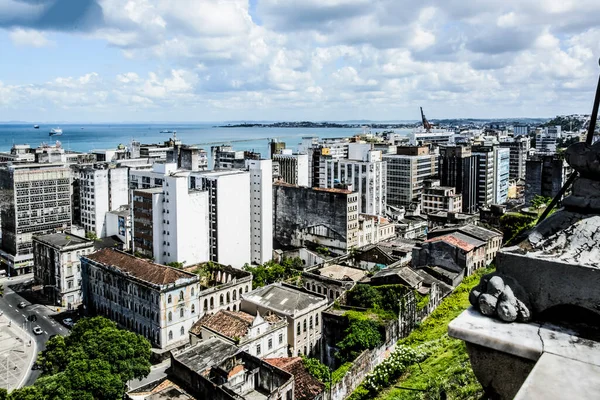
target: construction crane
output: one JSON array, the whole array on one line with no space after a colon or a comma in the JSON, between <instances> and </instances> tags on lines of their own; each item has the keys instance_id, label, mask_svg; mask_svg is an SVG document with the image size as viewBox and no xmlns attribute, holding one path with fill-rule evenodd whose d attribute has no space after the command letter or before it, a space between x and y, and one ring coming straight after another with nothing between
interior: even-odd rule
<instances>
[{"instance_id":1,"label":"construction crane","mask_svg":"<svg viewBox=\"0 0 600 400\"><path fill-rule=\"evenodd\" d=\"M430 132L433 127L433 126L426 118L422 107L420 107L421 114L422 118L423 126L426 131L426 132Z\"/></svg>"}]
</instances>

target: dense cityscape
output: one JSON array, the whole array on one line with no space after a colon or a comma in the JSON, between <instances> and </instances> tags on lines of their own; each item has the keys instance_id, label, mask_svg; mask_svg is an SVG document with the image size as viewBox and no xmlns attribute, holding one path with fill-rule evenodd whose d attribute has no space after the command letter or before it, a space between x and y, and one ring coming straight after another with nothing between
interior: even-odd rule
<instances>
[{"instance_id":1,"label":"dense cityscape","mask_svg":"<svg viewBox=\"0 0 600 400\"><path fill-rule=\"evenodd\" d=\"M273 392L286 399L341 399L364 390L368 399L380 390L370 382L374 369L389 353L466 280L490 270L498 251L536 221L571 173L563 152L568 145L585 140L590 115L561 116L539 125L489 123L479 126L433 125L422 113L422 122L405 136L390 129L375 133L365 125L352 137L329 138L303 137L294 151L277 138L269 142L269 155L237 150L227 142L207 149L182 143L175 131L164 131L165 142L148 145L135 140L111 149L77 152L66 150L58 143L35 148L15 143L9 153L0 153L2 247L0 254L7 282L0 309L15 323L10 329L29 357L6 361L21 373L5 381L8 390L37 381L36 385L25 387L36 396L51 396L50 385L63 385L73 396L87 390L60 373L56 352L87 346L81 335L119 335L117 327L132 333L118 340L138 343L128 356L140 364L109 375L123 384L99 384L99 391L114 390L117 397L96 394L94 398L150 399L148 393L160 393L167 398L207 398L218 393L221 398L272 398ZM424 357L419 351L410 350L411 361ZM89 367L93 373L102 374L102 367Z\"/></svg>"},{"instance_id":2,"label":"dense cityscape","mask_svg":"<svg viewBox=\"0 0 600 400\"><path fill-rule=\"evenodd\" d=\"M600 399L600 31L600 0L405 1L397 0L0 0L0 395L0 400L525 400Z\"/></svg>"}]
</instances>

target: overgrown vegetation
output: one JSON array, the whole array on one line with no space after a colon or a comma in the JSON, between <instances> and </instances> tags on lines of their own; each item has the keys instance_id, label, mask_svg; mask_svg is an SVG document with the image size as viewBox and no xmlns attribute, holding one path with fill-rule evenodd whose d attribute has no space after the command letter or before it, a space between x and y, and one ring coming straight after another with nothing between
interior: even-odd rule
<instances>
[{"instance_id":1,"label":"overgrown vegetation","mask_svg":"<svg viewBox=\"0 0 600 400\"><path fill-rule=\"evenodd\" d=\"M37 364L44 373L33 385L15 390L3 398L0 392L0 399L17 400L115 400L123 398L127 380L146 378L150 371L150 343L140 335L124 330L118 329L115 323L103 317L81 319L74 327L69 337L57 336L46 342L46 348L38 357Z\"/></svg>"},{"instance_id":2,"label":"overgrown vegetation","mask_svg":"<svg viewBox=\"0 0 600 400\"><path fill-rule=\"evenodd\" d=\"M255 289L273 283L299 277L301 274L301 269L303 266L302 260L298 257L294 258L284 258L281 264L277 263L272 260L261 265L253 266L245 264L244 269L252 273L253 275L253 288Z\"/></svg>"},{"instance_id":3,"label":"overgrown vegetation","mask_svg":"<svg viewBox=\"0 0 600 400\"><path fill-rule=\"evenodd\" d=\"M182 269L184 266L185 262L178 262L175 261L165 264L167 266L179 269Z\"/></svg>"},{"instance_id":4,"label":"overgrown vegetation","mask_svg":"<svg viewBox=\"0 0 600 400\"><path fill-rule=\"evenodd\" d=\"M369 309L380 315L387 313L389 314L388 319L397 318L399 311L401 298L407 293L406 287L399 285L384 285L375 287L367 284L357 284L352 290L347 293L347 305L354 307L359 307Z\"/></svg>"},{"instance_id":5,"label":"overgrown vegetation","mask_svg":"<svg viewBox=\"0 0 600 400\"><path fill-rule=\"evenodd\" d=\"M531 201L531 207L529 207L533 210L538 210L546 207L551 203L552 199L551 197L547 197L539 195L536 195Z\"/></svg>"},{"instance_id":6,"label":"overgrown vegetation","mask_svg":"<svg viewBox=\"0 0 600 400\"><path fill-rule=\"evenodd\" d=\"M536 218L530 215L519 213L510 212L503 215L500 219L500 228L503 233L503 240L506 245L510 244L513 240L523 232L531 228L535 225Z\"/></svg>"},{"instance_id":7,"label":"overgrown vegetation","mask_svg":"<svg viewBox=\"0 0 600 400\"><path fill-rule=\"evenodd\" d=\"M301 355L303 364L306 369L308 373L318 380L323 383L328 387L331 379L331 372L328 367L315 358L311 358Z\"/></svg>"},{"instance_id":8,"label":"overgrown vegetation","mask_svg":"<svg viewBox=\"0 0 600 400\"><path fill-rule=\"evenodd\" d=\"M348 326L344 332L344 337L337 345L339 350L336 354L336 358L343 363L354 360L357 357L365 350L374 348L378 346L383 342L384 332L383 321L375 314L366 312L352 311L347 311L344 315L348 320Z\"/></svg>"},{"instance_id":9,"label":"overgrown vegetation","mask_svg":"<svg viewBox=\"0 0 600 400\"><path fill-rule=\"evenodd\" d=\"M479 270L473 275L465 279L452 294L447 297L430 316L426 319L406 338L398 342L397 350L384 362L378 365L375 369L355 391L349 399L360 400L376 398L390 400L416 399L429 400L448 398L460 400L479 399L483 393L482 389L472 371L464 343L459 340L450 338L447 334L448 323L469 307L468 295L471 289L478 283L481 276L494 270L489 268ZM394 384L394 388L384 389Z\"/></svg>"}]
</instances>

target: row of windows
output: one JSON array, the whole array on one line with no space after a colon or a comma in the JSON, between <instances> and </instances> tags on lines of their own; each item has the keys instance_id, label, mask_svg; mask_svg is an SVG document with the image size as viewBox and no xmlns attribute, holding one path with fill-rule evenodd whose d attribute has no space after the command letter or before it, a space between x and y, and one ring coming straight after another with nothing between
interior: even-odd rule
<instances>
[{"instance_id":1,"label":"row of windows","mask_svg":"<svg viewBox=\"0 0 600 400\"><path fill-rule=\"evenodd\" d=\"M297 335L301 335L301 326L302 328L302 332L306 332L307 331L307 319L305 318L302 323L298 321L297 328ZM308 329L311 330L313 329L313 318L311 315L308 320L309 322L309 327ZM316 313L314 321L315 323L315 327L319 327L319 315L317 314Z\"/></svg>"}]
</instances>

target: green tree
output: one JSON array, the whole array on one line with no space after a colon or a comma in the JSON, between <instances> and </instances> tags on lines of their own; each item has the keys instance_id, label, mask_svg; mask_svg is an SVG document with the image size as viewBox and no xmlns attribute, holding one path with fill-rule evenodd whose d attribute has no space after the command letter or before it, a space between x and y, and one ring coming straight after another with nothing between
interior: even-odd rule
<instances>
[{"instance_id":1,"label":"green tree","mask_svg":"<svg viewBox=\"0 0 600 400\"><path fill-rule=\"evenodd\" d=\"M253 274L253 288L261 287L269 284L286 280L294 277L298 277L301 273L301 269L303 266L303 261L297 257L295 258L284 258L280 264L272 260L269 261L261 265L252 266L248 264L245 264L244 269Z\"/></svg>"},{"instance_id":2,"label":"green tree","mask_svg":"<svg viewBox=\"0 0 600 400\"><path fill-rule=\"evenodd\" d=\"M95 241L99 239L98 238L96 234L93 232L89 231L87 232L86 232L85 236L87 239Z\"/></svg>"},{"instance_id":3,"label":"green tree","mask_svg":"<svg viewBox=\"0 0 600 400\"><path fill-rule=\"evenodd\" d=\"M545 207L551 203L552 199L551 197L548 197L537 195L531 200L531 208L535 210L537 210L543 207Z\"/></svg>"},{"instance_id":4,"label":"green tree","mask_svg":"<svg viewBox=\"0 0 600 400\"><path fill-rule=\"evenodd\" d=\"M12 391L7 398L9 400L38 400L44 397L43 396L39 388L35 386L27 386L20 389Z\"/></svg>"},{"instance_id":5,"label":"green tree","mask_svg":"<svg viewBox=\"0 0 600 400\"><path fill-rule=\"evenodd\" d=\"M362 284L358 283L352 290L347 293L348 304L355 307L360 307L369 309L372 308L380 307L382 303L382 297L378 290L372 286L367 284Z\"/></svg>"},{"instance_id":6,"label":"green tree","mask_svg":"<svg viewBox=\"0 0 600 400\"><path fill-rule=\"evenodd\" d=\"M361 352L368 349L372 349L379 345L383 342L379 324L368 317L359 312L349 311L345 314L349 322L348 328L344 332L344 338L338 344L339 351L335 356L342 362L354 360Z\"/></svg>"},{"instance_id":7,"label":"green tree","mask_svg":"<svg viewBox=\"0 0 600 400\"><path fill-rule=\"evenodd\" d=\"M179 269L182 269L184 266L185 262L178 262L175 261L165 264L167 266Z\"/></svg>"},{"instance_id":8,"label":"green tree","mask_svg":"<svg viewBox=\"0 0 600 400\"><path fill-rule=\"evenodd\" d=\"M303 364L306 369L310 375L317 379L321 382L326 384L330 382L331 378L331 372L328 367L315 358L311 358L301 355Z\"/></svg>"},{"instance_id":9,"label":"green tree","mask_svg":"<svg viewBox=\"0 0 600 400\"><path fill-rule=\"evenodd\" d=\"M66 337L57 336L47 341L47 348L38 356L38 362L45 375L37 382L35 387L41 394L38 398L49 399L97 400L104 399L122 399L127 381L146 377L150 371L150 344L143 336L124 330L118 329L115 323L103 317L81 319L74 327L70 335Z\"/></svg>"}]
</instances>

